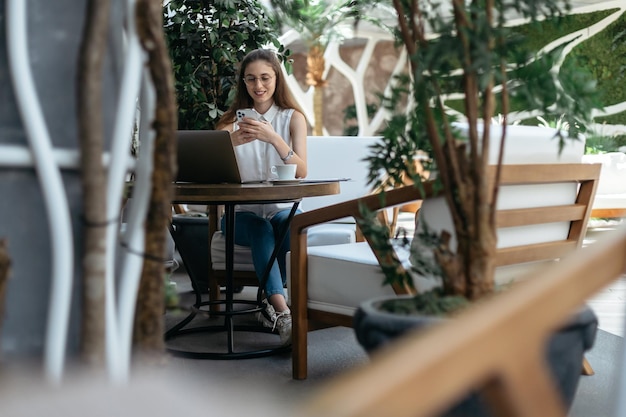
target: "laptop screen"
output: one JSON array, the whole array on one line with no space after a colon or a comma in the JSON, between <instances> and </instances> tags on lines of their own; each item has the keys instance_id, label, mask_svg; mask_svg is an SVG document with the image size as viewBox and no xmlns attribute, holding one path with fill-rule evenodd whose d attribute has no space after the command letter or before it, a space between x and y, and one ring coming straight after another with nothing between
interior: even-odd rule
<instances>
[{"instance_id":1,"label":"laptop screen","mask_svg":"<svg viewBox=\"0 0 626 417\"><path fill-rule=\"evenodd\" d=\"M177 136L177 154L178 170L176 182L207 183L211 184L222 183L241 183L241 179L234 150L230 137L229 132L220 130L180 130Z\"/></svg>"}]
</instances>

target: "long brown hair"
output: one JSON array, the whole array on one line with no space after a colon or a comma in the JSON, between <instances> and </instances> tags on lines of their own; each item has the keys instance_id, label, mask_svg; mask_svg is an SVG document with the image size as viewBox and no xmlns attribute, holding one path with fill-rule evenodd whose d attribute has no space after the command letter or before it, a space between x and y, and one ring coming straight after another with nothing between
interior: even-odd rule
<instances>
[{"instance_id":1,"label":"long brown hair","mask_svg":"<svg viewBox=\"0 0 626 417\"><path fill-rule=\"evenodd\" d=\"M279 107L285 109L293 108L304 115L304 113L293 97L286 84L281 68L279 60L274 51L267 49L257 49L248 53L244 58L240 64L237 82L237 92L233 101L230 107L221 117L217 125L219 126L234 123L236 119L235 113L237 109L248 108L253 107L254 102L252 98L248 93L244 80L245 71L248 65L256 61L261 60L266 61L274 70L276 79L275 90L273 97L274 103Z\"/></svg>"}]
</instances>

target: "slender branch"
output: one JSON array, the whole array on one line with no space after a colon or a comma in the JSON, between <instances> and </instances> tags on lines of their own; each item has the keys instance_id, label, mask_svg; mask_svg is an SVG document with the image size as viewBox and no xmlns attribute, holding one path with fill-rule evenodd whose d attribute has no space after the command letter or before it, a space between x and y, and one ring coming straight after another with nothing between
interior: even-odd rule
<instances>
[{"instance_id":1,"label":"slender branch","mask_svg":"<svg viewBox=\"0 0 626 417\"><path fill-rule=\"evenodd\" d=\"M409 57L412 57L417 51L417 45L414 40L415 32L413 32L413 36L411 36L411 33L407 25L406 19L404 18L405 12L404 8L399 0L393 0L393 4L398 14L398 21L400 33L403 39L403 42L407 50ZM413 20L414 16L410 13L409 19Z\"/></svg>"},{"instance_id":2,"label":"slender branch","mask_svg":"<svg viewBox=\"0 0 626 417\"><path fill-rule=\"evenodd\" d=\"M177 125L177 112L172 65L168 54L163 31L161 0L138 0L135 8L138 34L142 45L148 56L148 68L156 93L156 118L154 125L156 132L151 194L146 222L146 252L137 303L137 311L134 332L134 339L139 350L149 359L153 356L158 358L164 353L163 328L162 316L164 308L164 266L161 260L165 258L167 225L171 208L171 186L176 170L176 152L174 141Z\"/></svg>"},{"instance_id":3,"label":"slender branch","mask_svg":"<svg viewBox=\"0 0 626 417\"><path fill-rule=\"evenodd\" d=\"M462 46L463 54L462 67L463 65L463 79L464 95L465 113L470 129L468 133L468 138L470 145L471 158L475 158L475 154L477 147L477 133L474 128L478 119L478 111L477 107L478 97L478 90L475 69L472 69L473 63L470 49L471 47L467 32L465 32L472 29L471 23L467 17L465 11L465 5L463 0L453 0L453 14L457 31L457 36Z\"/></svg>"},{"instance_id":4,"label":"slender branch","mask_svg":"<svg viewBox=\"0 0 626 417\"><path fill-rule=\"evenodd\" d=\"M493 72L490 64L489 80L482 95L483 99L483 114L482 116L484 124L482 154L478 175L484 176L485 175L488 163L490 147L490 136L489 127L492 116L493 117L495 106L495 100L493 92L493 87L494 81ZM490 33L487 44L488 51L491 55L495 45L495 41L492 30L493 26L493 9L494 7L493 0L487 0L486 9L485 13Z\"/></svg>"},{"instance_id":5,"label":"slender branch","mask_svg":"<svg viewBox=\"0 0 626 417\"><path fill-rule=\"evenodd\" d=\"M423 21L419 7L419 2L414 0L411 4L411 28L413 35L414 44L418 40L422 46L425 40L424 33L424 28ZM419 24L417 23L419 20Z\"/></svg>"},{"instance_id":6,"label":"slender branch","mask_svg":"<svg viewBox=\"0 0 626 417\"><path fill-rule=\"evenodd\" d=\"M500 66L501 80L502 78L501 102L503 118L502 125L502 131L500 139L500 145L495 176L494 185L491 198L492 203L492 207L490 222L495 223L496 205L495 206L499 192L499 187L503 162L505 144L508 121L509 105L508 87L507 78L506 63L503 59Z\"/></svg>"},{"instance_id":7,"label":"slender branch","mask_svg":"<svg viewBox=\"0 0 626 417\"><path fill-rule=\"evenodd\" d=\"M91 366L103 366L105 359L105 321L106 239L106 177L102 163L102 156L104 144L104 128L102 102L102 91L103 69L109 21L110 1L89 0L83 36L79 53L77 83L77 102L79 145L81 150L81 176L83 193L85 249L82 262L83 272L82 358Z\"/></svg>"},{"instance_id":8,"label":"slender branch","mask_svg":"<svg viewBox=\"0 0 626 417\"><path fill-rule=\"evenodd\" d=\"M453 222L455 226L455 230L462 230L465 222L465 215L467 209L462 206L464 201L464 196L468 194L472 194L469 188L471 184L466 184L465 170L461 163L466 155L457 155L457 147L447 115L444 110L443 102L438 99L438 104L441 111L443 120L442 127L445 140L446 152L441 151L441 159L437 159L438 163L441 167L438 171L445 189L450 190L455 190L462 197L455 200L453 191L444 193ZM436 79L433 82L437 98L442 96L441 88ZM443 163L439 164L441 160Z\"/></svg>"}]
</instances>

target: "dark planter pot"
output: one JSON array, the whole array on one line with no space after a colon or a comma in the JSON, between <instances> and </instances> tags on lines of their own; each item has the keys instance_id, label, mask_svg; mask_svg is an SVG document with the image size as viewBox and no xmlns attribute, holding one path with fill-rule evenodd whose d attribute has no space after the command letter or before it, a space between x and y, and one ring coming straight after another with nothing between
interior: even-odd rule
<instances>
[{"instance_id":1,"label":"dark planter pot","mask_svg":"<svg viewBox=\"0 0 626 417\"><path fill-rule=\"evenodd\" d=\"M546 354L547 359L550 369L567 408L571 407L577 388L581 373L584 353L592 347L596 336L598 320L594 312L588 307L583 307L562 328L551 337ZM358 341L369 354L411 329L426 328L447 319L423 316L404 316L382 311L377 307L384 301L390 298L377 298L363 303L356 312L354 318L354 327ZM484 417L492 415L488 410L486 405L478 395L472 394L442 415L446 417L464 416L469 417Z\"/></svg>"}]
</instances>

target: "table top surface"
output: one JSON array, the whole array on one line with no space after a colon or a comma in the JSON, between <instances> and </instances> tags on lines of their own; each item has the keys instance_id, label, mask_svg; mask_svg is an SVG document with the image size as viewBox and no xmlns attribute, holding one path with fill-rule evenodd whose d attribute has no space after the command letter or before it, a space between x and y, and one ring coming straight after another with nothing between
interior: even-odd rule
<instances>
[{"instance_id":1,"label":"table top surface","mask_svg":"<svg viewBox=\"0 0 626 417\"><path fill-rule=\"evenodd\" d=\"M264 183L238 184L215 184L181 183L172 184L174 188L172 203L222 204L227 203L260 203L293 201L308 197L322 196L340 193L339 181L329 181L326 182L282 184Z\"/></svg>"}]
</instances>

